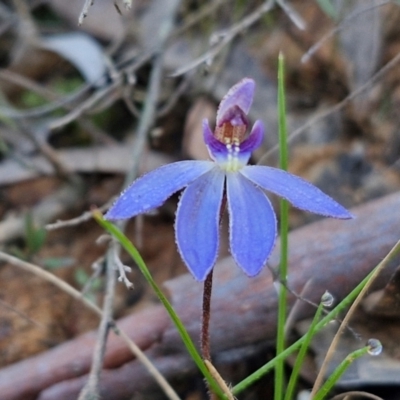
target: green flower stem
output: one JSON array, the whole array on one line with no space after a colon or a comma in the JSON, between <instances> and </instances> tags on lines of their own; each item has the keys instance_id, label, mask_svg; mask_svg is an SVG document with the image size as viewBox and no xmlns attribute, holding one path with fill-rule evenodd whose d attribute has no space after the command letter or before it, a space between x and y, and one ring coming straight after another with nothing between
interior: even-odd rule
<instances>
[{"instance_id":1,"label":"green flower stem","mask_svg":"<svg viewBox=\"0 0 400 400\"><path fill-rule=\"evenodd\" d=\"M377 268L374 269L374 273L371 278L363 288L361 292L348 311L334 337L331 343L326 356L320 368L320 370L316 379L311 393L311 397L313 397L321 386L325 372L326 367L330 361L331 356L332 357L334 350L337 345L341 335L348 324L351 317L361 301L363 297L367 292L376 278L381 272L396 255L400 253L400 239L392 248L382 261L378 264Z\"/></svg>"},{"instance_id":2,"label":"green flower stem","mask_svg":"<svg viewBox=\"0 0 400 400\"><path fill-rule=\"evenodd\" d=\"M320 389L313 399L314 400L323 400L343 374L352 363L357 359L367 354L369 350L369 346L368 345L351 353L344 359L330 376L324 384Z\"/></svg>"},{"instance_id":3,"label":"green flower stem","mask_svg":"<svg viewBox=\"0 0 400 400\"><path fill-rule=\"evenodd\" d=\"M276 345L276 353L278 357L285 350L285 330L287 306L287 293L286 289L288 262L288 219L289 205L287 201L283 199L280 202L280 254L279 277L281 284L279 285L278 302L277 340ZM279 140L280 168L286 171L288 167L287 132L285 98L284 75L284 57L280 52L278 62L278 105L279 127ZM274 400L280 400L283 398L284 384L284 359L280 359L276 364L275 369L275 375Z\"/></svg>"},{"instance_id":4,"label":"green flower stem","mask_svg":"<svg viewBox=\"0 0 400 400\"><path fill-rule=\"evenodd\" d=\"M279 129L279 145L280 165L279 165L281 169L287 171L288 167L288 158L287 135L286 110L285 89L285 80L284 76L285 72L284 67L284 56L280 52L278 60L278 107Z\"/></svg>"},{"instance_id":5,"label":"green flower stem","mask_svg":"<svg viewBox=\"0 0 400 400\"><path fill-rule=\"evenodd\" d=\"M316 332L316 326L321 317L324 306L320 303L315 314L311 324L306 334L295 362L286 391L285 400L292 400L298 377L306 352L313 337Z\"/></svg>"},{"instance_id":6,"label":"green flower stem","mask_svg":"<svg viewBox=\"0 0 400 400\"><path fill-rule=\"evenodd\" d=\"M285 360L290 355L301 347L302 343L306 340L306 334L270 361L253 373L232 388L232 394L236 396L237 395L260 379L272 369L274 368L277 362ZM375 272L386 259L382 263L376 267L363 279L359 285L354 289L331 311L315 326L315 332L318 332L331 321L336 318L338 314L351 304L371 278Z\"/></svg>"},{"instance_id":7,"label":"green flower stem","mask_svg":"<svg viewBox=\"0 0 400 400\"><path fill-rule=\"evenodd\" d=\"M177 329L190 355L206 379L213 392L220 397L224 397L224 393L214 379L207 368L197 350L192 340L183 324L170 303L157 285L153 278L144 261L137 250L127 237L113 224L103 219L101 214L95 212L94 217L99 224L114 237L116 238L136 263L145 278L157 295L165 308L169 314Z\"/></svg>"}]
</instances>

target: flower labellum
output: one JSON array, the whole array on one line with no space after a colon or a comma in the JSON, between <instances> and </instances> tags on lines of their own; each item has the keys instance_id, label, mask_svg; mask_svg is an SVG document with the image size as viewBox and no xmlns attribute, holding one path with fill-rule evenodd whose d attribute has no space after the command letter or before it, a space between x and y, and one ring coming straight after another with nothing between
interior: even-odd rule
<instances>
[{"instance_id":1,"label":"flower labellum","mask_svg":"<svg viewBox=\"0 0 400 400\"><path fill-rule=\"evenodd\" d=\"M353 218L352 214L331 198L314 186L301 178L280 169L264 166L251 166L247 165L253 150L260 146L264 135L264 127L262 121L256 121L247 136L249 122L247 117L253 98L255 84L252 79L244 78L230 89L219 105L214 133L211 129L207 120L203 121L204 138L212 161L183 161L166 165L139 178L123 192L104 217L110 220L126 219L158 207L175 192L185 188L178 205L175 227L177 245L182 258L195 279L203 281L216 263L218 251L220 214L224 196L226 196L229 215L229 233L231 254L238 265L249 276L256 276L266 263L275 243L277 232L276 216L269 200L264 191L269 191L287 200L294 206L300 209L330 217L345 219Z\"/></svg>"}]
</instances>

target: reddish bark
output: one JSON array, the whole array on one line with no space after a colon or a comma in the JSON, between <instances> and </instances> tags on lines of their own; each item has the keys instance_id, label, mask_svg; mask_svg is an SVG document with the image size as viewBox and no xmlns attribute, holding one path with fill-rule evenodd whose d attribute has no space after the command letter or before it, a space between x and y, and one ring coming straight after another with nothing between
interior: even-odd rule
<instances>
[{"instance_id":1,"label":"reddish bark","mask_svg":"<svg viewBox=\"0 0 400 400\"><path fill-rule=\"evenodd\" d=\"M352 210L357 217L354 221L322 220L292 232L289 239L290 287L299 292L311 278L312 283L305 297L317 302L325 290L329 290L337 300L342 299L388 252L400 237L400 215L397 211L400 206L400 196L396 193ZM256 278L250 280L236 267L231 259L227 258L219 263L215 270L211 322L211 344L213 353L267 340L274 340L276 326L276 295L270 271L266 269ZM0 392L3 400L34 399L42 390L39 400L70 400L75 398L85 382L95 338L94 333L89 333L40 355L3 369L0 374ZM121 321L121 325L142 348L147 348L156 366L170 378L194 369L193 365L187 357L180 338L159 306L130 316ZM117 368L128 360L130 355L121 342L114 338L107 353L105 370L101 385L102 396L115 400L121 400L136 391L155 384L136 360ZM175 307L196 343L199 336L202 289L202 284L195 282L191 276L185 275L167 283ZM398 257L381 275L375 284L381 288L399 263ZM309 307L304 307L296 313L299 319L311 316L315 310ZM277 265L280 249L276 248L270 260L271 267ZM289 302L295 301L293 295Z\"/></svg>"},{"instance_id":2,"label":"reddish bark","mask_svg":"<svg viewBox=\"0 0 400 400\"><path fill-rule=\"evenodd\" d=\"M27 400L36 399L39 393L45 388L63 380L78 377L88 373L92 360L92 356L97 336L97 332L93 331L80 336L73 340L58 346L46 352L4 368L0 372L0 387L1 399ZM130 338L135 341L140 348L145 349L158 342L162 333L166 328L169 322L167 315L161 307L154 307L135 314L135 318L128 317L119 321L118 325L129 334ZM109 337L104 363L105 368L115 368L132 359L132 355L122 340L112 332Z\"/></svg>"}]
</instances>

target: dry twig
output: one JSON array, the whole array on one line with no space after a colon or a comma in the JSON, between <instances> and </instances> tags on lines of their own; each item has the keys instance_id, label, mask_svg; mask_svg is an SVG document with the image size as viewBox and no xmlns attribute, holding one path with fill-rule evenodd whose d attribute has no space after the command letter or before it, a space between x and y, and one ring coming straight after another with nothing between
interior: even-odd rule
<instances>
[{"instance_id":1,"label":"dry twig","mask_svg":"<svg viewBox=\"0 0 400 400\"><path fill-rule=\"evenodd\" d=\"M40 278L55 285L73 298L80 302L102 319L103 315L102 310L93 303L88 300L78 291L70 285L49 272L37 266L0 251L0 260L34 274ZM179 400L179 397L174 397L170 395L174 392L168 383L152 364L150 361L138 346L129 338L127 334L120 329L113 321L111 321L116 333L122 338L134 355L136 357L140 360L149 372L164 391L172 399Z\"/></svg>"},{"instance_id":2,"label":"dry twig","mask_svg":"<svg viewBox=\"0 0 400 400\"><path fill-rule=\"evenodd\" d=\"M343 18L339 25L326 34L320 39L302 56L301 60L302 64L308 62L315 53L324 43L346 27L350 23L354 23L354 19L358 18L359 16L376 8L394 2L391 0L383 0L382 2L362 9L354 12L350 13Z\"/></svg>"},{"instance_id":3,"label":"dry twig","mask_svg":"<svg viewBox=\"0 0 400 400\"><path fill-rule=\"evenodd\" d=\"M94 0L85 0L83 7L78 19L78 25L82 25L83 21L87 16L90 8L94 4Z\"/></svg>"},{"instance_id":4,"label":"dry twig","mask_svg":"<svg viewBox=\"0 0 400 400\"><path fill-rule=\"evenodd\" d=\"M310 300L317 303L325 290L329 290L338 301L344 298L388 252L400 235L399 214L387 212L400 206L399 192L368 203L352 210L358 219L346 222L325 219L290 232L289 264L292 268L288 284L299 293L310 278L314 279L313 290L309 291ZM223 352L230 350L233 355L238 355L238 348L268 341L273 342L276 334L276 292L271 274L265 269L256 280L248 280L236 266L231 258L219 261L215 271L218 284L215 288L211 340L217 366ZM27 398L27 394L48 400L74 399L86 380L94 333L83 335L37 356L2 369L0 375L0 392L5 400ZM157 366L170 378L185 376L187 372L193 373L195 368L185 350L178 332L168 321L168 317L159 305L135 313L119 321L153 359ZM102 395L116 400L128 398L134 391L142 391L155 385L137 360L127 363L130 359L129 355L112 336L103 374L108 378L101 382ZM193 278L188 274L166 283L174 307L192 337L198 337L200 329L200 308L202 292L202 285L193 285ZM378 278L377 287L383 287L398 265L399 257ZM298 311L298 319L313 317L315 310L310 307L305 307ZM279 262L279 243L271 256L271 265L276 266ZM294 302L294 297L290 295L290 304ZM317 241L319 246L309 246ZM241 318L231 318L239 313ZM232 301L232 296L241 301Z\"/></svg>"},{"instance_id":5,"label":"dry twig","mask_svg":"<svg viewBox=\"0 0 400 400\"><path fill-rule=\"evenodd\" d=\"M264 3L252 13L240 21L240 22L229 29L219 34L215 44L204 54L197 58L187 65L180 68L171 74L172 77L176 77L182 75L204 63L214 59L215 57L220 51L240 34L260 19L263 15L271 10L275 4L275 0L268 0Z\"/></svg>"},{"instance_id":6,"label":"dry twig","mask_svg":"<svg viewBox=\"0 0 400 400\"><path fill-rule=\"evenodd\" d=\"M391 69L397 65L400 61L400 53L399 53L392 59L364 84L352 92L345 98L340 102L334 106L333 106L311 118L304 124L300 127L288 135L288 143L290 143L297 137L305 131L311 126L322 120L332 114L340 110L356 97L362 93L367 90L375 83L379 80ZM268 157L279 149L279 145L277 144L268 151L262 156L258 162L259 165L265 163Z\"/></svg>"},{"instance_id":7,"label":"dry twig","mask_svg":"<svg viewBox=\"0 0 400 400\"><path fill-rule=\"evenodd\" d=\"M127 173L124 186L126 186L138 175L139 169L139 162L145 146L147 134L154 123L162 76L163 66L163 47L169 36L172 29L177 9L180 3L180 0L170 0L167 4L167 8L164 20L158 31L158 48L151 73L147 96L142 116L141 116L132 156L134 163L132 167ZM114 267L117 266L120 274L119 279L123 281L129 289L133 286L126 276L125 266L119 261L117 254L120 246L115 241L111 241L108 248L106 260L107 278L107 288L103 313L100 325L99 333L95 348L91 370L89 376L89 381L79 396L79 400L90 400L98 397L100 376L109 325L111 318L114 294L115 276ZM170 398L177 399L178 397L175 392L170 393L171 389L165 393L173 396ZM122 222L118 224L122 230L126 223Z\"/></svg>"},{"instance_id":8,"label":"dry twig","mask_svg":"<svg viewBox=\"0 0 400 400\"><path fill-rule=\"evenodd\" d=\"M321 386L323 380L328 366L334 354L336 348L341 337L356 309L379 275L400 252L400 239L393 247L391 250L379 264L368 282L363 288L351 306L334 337L330 344L327 354L321 366L316 379L310 396L313 398L316 394Z\"/></svg>"},{"instance_id":9,"label":"dry twig","mask_svg":"<svg viewBox=\"0 0 400 400\"><path fill-rule=\"evenodd\" d=\"M93 354L92 364L88 380L80 394L78 400L91 400L99 398L99 389L98 387L100 379L108 334L111 326L113 310L113 303L115 291L115 286L116 282L115 277L115 272L113 262L113 245L109 246L106 258L106 288L100 325L98 331L98 337Z\"/></svg>"}]
</instances>

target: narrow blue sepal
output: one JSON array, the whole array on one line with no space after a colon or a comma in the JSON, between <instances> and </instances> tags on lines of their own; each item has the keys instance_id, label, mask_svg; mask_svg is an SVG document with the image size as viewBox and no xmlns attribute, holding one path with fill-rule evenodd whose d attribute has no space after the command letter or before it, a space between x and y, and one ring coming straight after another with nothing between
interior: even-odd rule
<instances>
[{"instance_id":1,"label":"narrow blue sepal","mask_svg":"<svg viewBox=\"0 0 400 400\"><path fill-rule=\"evenodd\" d=\"M182 258L195 279L199 281L203 281L214 266L217 256L219 244L219 225L220 213L225 179L225 175L218 167L203 175L190 184L183 193L178 206L175 225L176 237L177 245Z\"/></svg>"},{"instance_id":2,"label":"narrow blue sepal","mask_svg":"<svg viewBox=\"0 0 400 400\"><path fill-rule=\"evenodd\" d=\"M230 225L230 246L233 257L236 262L248 276L254 276L258 274L265 264L275 244L277 230L276 226L277 224L274 211L270 202L264 193L251 182L241 175L236 173L227 173L227 189L228 205Z\"/></svg>"},{"instance_id":3,"label":"narrow blue sepal","mask_svg":"<svg viewBox=\"0 0 400 400\"><path fill-rule=\"evenodd\" d=\"M124 191L120 195L105 215L105 219L112 220L126 219L132 217L160 206L174 193L180 190L205 173L211 170L215 165L212 161L182 161L163 166L141 177L135 181Z\"/></svg>"},{"instance_id":4,"label":"narrow blue sepal","mask_svg":"<svg viewBox=\"0 0 400 400\"><path fill-rule=\"evenodd\" d=\"M301 178L282 170L270 167L262 166L247 166L240 170L241 174L263 189L271 192L289 201L294 206L300 209L325 216L342 219L350 219L355 217L350 212L315 186Z\"/></svg>"}]
</instances>

